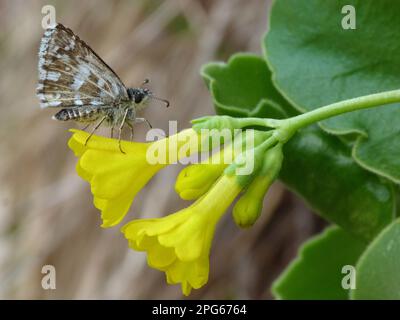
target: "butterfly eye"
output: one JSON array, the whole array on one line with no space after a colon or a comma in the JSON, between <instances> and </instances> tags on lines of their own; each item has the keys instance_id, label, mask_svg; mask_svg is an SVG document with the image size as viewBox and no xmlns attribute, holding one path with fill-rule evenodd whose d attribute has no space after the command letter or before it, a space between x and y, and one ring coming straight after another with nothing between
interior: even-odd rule
<instances>
[{"instance_id":1,"label":"butterfly eye","mask_svg":"<svg viewBox=\"0 0 400 320\"><path fill-rule=\"evenodd\" d=\"M134 99L135 103L139 103L143 100L144 96L144 93L139 91L136 91L134 95Z\"/></svg>"}]
</instances>

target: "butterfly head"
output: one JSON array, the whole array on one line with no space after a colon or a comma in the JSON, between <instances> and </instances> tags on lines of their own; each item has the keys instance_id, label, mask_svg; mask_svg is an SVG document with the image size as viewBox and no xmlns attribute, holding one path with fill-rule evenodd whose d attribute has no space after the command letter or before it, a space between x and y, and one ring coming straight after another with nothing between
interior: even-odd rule
<instances>
[{"instance_id":1,"label":"butterfly head","mask_svg":"<svg viewBox=\"0 0 400 320\"><path fill-rule=\"evenodd\" d=\"M138 105L145 104L148 100L150 98L161 101L165 103L167 108L170 105L169 101L158 97L153 95L153 93L147 88L139 87L141 88L128 88L127 91L129 99L133 102Z\"/></svg>"},{"instance_id":2,"label":"butterfly head","mask_svg":"<svg viewBox=\"0 0 400 320\"><path fill-rule=\"evenodd\" d=\"M127 91L128 95L130 100L136 104L141 104L146 102L151 94L150 90L146 88L128 88Z\"/></svg>"}]
</instances>

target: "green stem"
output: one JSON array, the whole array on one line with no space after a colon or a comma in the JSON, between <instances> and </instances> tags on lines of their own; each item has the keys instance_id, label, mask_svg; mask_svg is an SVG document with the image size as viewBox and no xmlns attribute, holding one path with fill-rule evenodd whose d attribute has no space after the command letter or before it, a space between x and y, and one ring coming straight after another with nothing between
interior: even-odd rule
<instances>
[{"instance_id":1,"label":"green stem","mask_svg":"<svg viewBox=\"0 0 400 320\"><path fill-rule=\"evenodd\" d=\"M278 119L262 118L253 117L249 117L247 118L233 118L234 126L236 128L242 128L256 126L260 126L272 128L276 128L280 126L279 125L283 121Z\"/></svg>"},{"instance_id":2,"label":"green stem","mask_svg":"<svg viewBox=\"0 0 400 320\"><path fill-rule=\"evenodd\" d=\"M334 103L302 114L282 121L282 125L294 132L301 128L309 125L335 116L354 111L393 103L400 102L400 90L393 90L359 97Z\"/></svg>"}]
</instances>

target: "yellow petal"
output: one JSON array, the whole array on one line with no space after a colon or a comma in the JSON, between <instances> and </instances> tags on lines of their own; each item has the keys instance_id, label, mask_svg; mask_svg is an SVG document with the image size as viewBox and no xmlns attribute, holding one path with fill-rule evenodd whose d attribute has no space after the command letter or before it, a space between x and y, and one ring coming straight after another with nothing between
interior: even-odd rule
<instances>
[{"instance_id":1,"label":"yellow petal","mask_svg":"<svg viewBox=\"0 0 400 320\"><path fill-rule=\"evenodd\" d=\"M182 291L185 296L189 296L191 292L192 288L188 282L189 281L183 281L181 285Z\"/></svg>"},{"instance_id":2,"label":"yellow petal","mask_svg":"<svg viewBox=\"0 0 400 320\"><path fill-rule=\"evenodd\" d=\"M120 197L112 199L102 199L98 197L94 196L94 203L95 207L101 210L101 217L103 222L102 227L106 228L107 227L111 227L116 225L121 222L124 217L128 211L133 201L135 194L130 193L126 194L122 194Z\"/></svg>"},{"instance_id":3,"label":"yellow petal","mask_svg":"<svg viewBox=\"0 0 400 320\"><path fill-rule=\"evenodd\" d=\"M70 147L75 147L80 146L78 148L92 149L96 149L106 151L121 153L119 147L118 140L99 136L95 135L92 135L85 146L86 141L89 135L87 132L75 129L72 129L69 131L74 133L70 140L75 140ZM139 150L143 152L149 147L149 143L141 143L121 140L122 149L127 153L134 152ZM75 150L73 151L79 151L79 149Z\"/></svg>"},{"instance_id":4,"label":"yellow petal","mask_svg":"<svg viewBox=\"0 0 400 320\"><path fill-rule=\"evenodd\" d=\"M175 261L176 257L175 252L173 248L166 248L160 245L156 238L157 237L150 237L146 236L140 245L148 252L147 260L150 267L163 271Z\"/></svg>"},{"instance_id":5,"label":"yellow petal","mask_svg":"<svg viewBox=\"0 0 400 320\"><path fill-rule=\"evenodd\" d=\"M175 262L170 265L166 271L167 279L168 284L174 284L183 283L187 282L193 288L197 289L201 287L208 282L209 269L209 265L208 254L192 262L183 262L177 259Z\"/></svg>"},{"instance_id":6,"label":"yellow petal","mask_svg":"<svg viewBox=\"0 0 400 320\"><path fill-rule=\"evenodd\" d=\"M124 233L125 237L130 240L137 240L141 233L142 233L148 236L157 236L170 231L177 227L181 222L185 220L185 212L179 212L172 215L168 216L164 218L154 219L140 219L131 221L121 228L121 232Z\"/></svg>"},{"instance_id":7,"label":"yellow petal","mask_svg":"<svg viewBox=\"0 0 400 320\"><path fill-rule=\"evenodd\" d=\"M81 164L80 163L80 159L79 159L76 166L76 170L79 176L83 179L88 182L90 182L93 176L93 174L89 172L82 168Z\"/></svg>"},{"instance_id":8,"label":"yellow petal","mask_svg":"<svg viewBox=\"0 0 400 320\"><path fill-rule=\"evenodd\" d=\"M69 148L73 151L76 157L80 157L87 149L84 145L73 136L69 139L68 144Z\"/></svg>"},{"instance_id":9,"label":"yellow petal","mask_svg":"<svg viewBox=\"0 0 400 320\"><path fill-rule=\"evenodd\" d=\"M206 241L205 237L210 233L206 231L209 228L214 228L214 222L210 222L204 214L205 219L201 216L192 213L192 216L186 221L177 227L171 232L165 233L158 236L158 239L161 245L165 247L175 247L175 252L179 260L189 262L198 259L204 250Z\"/></svg>"}]
</instances>

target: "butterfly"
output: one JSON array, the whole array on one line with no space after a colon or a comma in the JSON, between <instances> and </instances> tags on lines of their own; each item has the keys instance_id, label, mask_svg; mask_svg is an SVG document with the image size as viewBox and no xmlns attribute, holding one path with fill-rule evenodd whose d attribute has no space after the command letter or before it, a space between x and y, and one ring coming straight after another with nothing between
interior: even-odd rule
<instances>
[{"instance_id":1,"label":"butterfly","mask_svg":"<svg viewBox=\"0 0 400 320\"><path fill-rule=\"evenodd\" d=\"M146 107L150 98L160 100L169 106L169 101L155 96L149 89L144 87L148 80L144 81L141 87L133 88L127 88L116 73L82 40L69 29L59 23L54 27L46 29L40 43L38 68L39 72L39 78L36 92L39 99L41 108L62 108L52 118L56 120L65 121L72 120L86 124L86 129L90 124L95 124L85 143L86 144L95 131L103 124L111 128L111 138L113 134L113 129L117 127L119 131L118 138L119 150L124 153L121 147L121 135L124 125L130 126L132 138L134 123L146 122L151 127L150 123L144 118L136 117L136 113Z\"/></svg>"}]
</instances>

